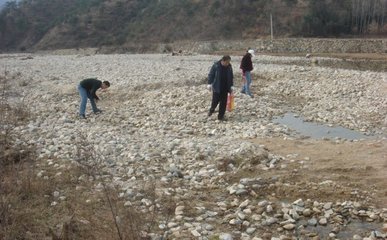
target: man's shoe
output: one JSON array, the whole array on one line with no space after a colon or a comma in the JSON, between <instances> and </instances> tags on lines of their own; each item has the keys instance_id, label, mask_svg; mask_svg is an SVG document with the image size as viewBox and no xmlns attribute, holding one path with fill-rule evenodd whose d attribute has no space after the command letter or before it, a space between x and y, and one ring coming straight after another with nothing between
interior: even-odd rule
<instances>
[{"instance_id":1,"label":"man's shoe","mask_svg":"<svg viewBox=\"0 0 387 240\"><path fill-rule=\"evenodd\" d=\"M80 117L78 118L82 119L86 119L86 116L83 114L82 114L78 116Z\"/></svg>"},{"instance_id":2,"label":"man's shoe","mask_svg":"<svg viewBox=\"0 0 387 240\"><path fill-rule=\"evenodd\" d=\"M208 113L208 117L209 117L215 112L210 110Z\"/></svg>"},{"instance_id":3,"label":"man's shoe","mask_svg":"<svg viewBox=\"0 0 387 240\"><path fill-rule=\"evenodd\" d=\"M99 109L96 111L94 111L94 114L101 114L102 112L103 111Z\"/></svg>"},{"instance_id":4,"label":"man's shoe","mask_svg":"<svg viewBox=\"0 0 387 240\"><path fill-rule=\"evenodd\" d=\"M245 94L246 94L246 92L242 90L240 93Z\"/></svg>"},{"instance_id":5,"label":"man's shoe","mask_svg":"<svg viewBox=\"0 0 387 240\"><path fill-rule=\"evenodd\" d=\"M227 121L225 117L218 117L218 120L221 121Z\"/></svg>"}]
</instances>

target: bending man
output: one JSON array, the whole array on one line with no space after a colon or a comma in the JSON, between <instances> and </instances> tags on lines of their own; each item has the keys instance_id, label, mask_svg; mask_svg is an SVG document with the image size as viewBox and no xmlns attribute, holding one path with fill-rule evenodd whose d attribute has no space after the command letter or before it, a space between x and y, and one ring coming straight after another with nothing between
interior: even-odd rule
<instances>
[{"instance_id":1,"label":"bending man","mask_svg":"<svg viewBox=\"0 0 387 240\"><path fill-rule=\"evenodd\" d=\"M86 118L85 113L86 109L87 99L89 99L92 107L93 112L96 114L102 112L101 110L97 108L96 103L95 101L99 100L98 95L97 97L96 92L99 88L103 89L107 89L110 85L111 84L107 81L103 81L103 82L94 78L88 78L90 79L86 79L82 80L78 86L78 90L81 98L80 109L79 114L80 118L84 119Z\"/></svg>"}]
</instances>

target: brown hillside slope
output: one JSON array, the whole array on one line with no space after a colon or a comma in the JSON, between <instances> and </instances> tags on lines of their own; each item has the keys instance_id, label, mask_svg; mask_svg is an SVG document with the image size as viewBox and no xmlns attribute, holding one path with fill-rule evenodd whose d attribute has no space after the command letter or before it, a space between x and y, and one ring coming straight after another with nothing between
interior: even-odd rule
<instances>
[{"instance_id":1,"label":"brown hillside slope","mask_svg":"<svg viewBox=\"0 0 387 240\"><path fill-rule=\"evenodd\" d=\"M0 50L50 49L65 48L112 46L119 46L131 43L149 43L162 42L166 43L184 40L245 39L251 39L270 36L270 15L273 15L273 27L275 36L320 37L338 37L342 36L351 37L358 34L369 36L382 36L387 33L387 0L378 0L370 2L367 9L377 9L367 18L356 15L359 7L355 0L335 1L326 0L322 1L300 0L229 0L225 1L215 0L110 0L70 0L66 1L56 0L37 0L9 4L0 15Z\"/></svg>"}]
</instances>

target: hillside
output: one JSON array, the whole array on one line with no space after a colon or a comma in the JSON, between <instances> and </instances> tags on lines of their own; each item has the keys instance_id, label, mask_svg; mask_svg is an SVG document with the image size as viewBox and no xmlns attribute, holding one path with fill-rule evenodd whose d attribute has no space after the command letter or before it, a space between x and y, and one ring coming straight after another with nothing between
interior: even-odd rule
<instances>
[{"instance_id":1,"label":"hillside","mask_svg":"<svg viewBox=\"0 0 387 240\"><path fill-rule=\"evenodd\" d=\"M6 0L0 0L0 10L3 8L8 1Z\"/></svg>"},{"instance_id":2,"label":"hillside","mask_svg":"<svg viewBox=\"0 0 387 240\"><path fill-rule=\"evenodd\" d=\"M14 2L8 3L0 15L0 49L4 51L11 50L68 48L122 45L133 43L162 42L171 42L181 40L242 39L250 39L260 37L266 37L270 35L270 14L273 15L274 32L276 36L296 36L329 37L361 35L385 36L387 32L387 0L360 1L356 0L335 1L327 0L322 1L308 0L225 0L128 0L124 1L114 0L25 0L18 3Z\"/></svg>"}]
</instances>

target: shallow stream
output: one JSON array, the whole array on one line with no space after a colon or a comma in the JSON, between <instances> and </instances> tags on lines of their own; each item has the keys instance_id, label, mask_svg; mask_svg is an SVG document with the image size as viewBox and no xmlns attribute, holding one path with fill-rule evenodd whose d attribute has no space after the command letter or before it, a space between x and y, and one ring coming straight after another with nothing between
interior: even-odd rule
<instances>
[{"instance_id":1,"label":"shallow stream","mask_svg":"<svg viewBox=\"0 0 387 240\"><path fill-rule=\"evenodd\" d=\"M290 112L286 112L283 116L274 118L272 122L284 125L295 131L301 135L317 139L327 138L332 139L339 138L351 140L362 139L370 138L371 137L363 134L363 133L338 126L339 127L332 127L322 124L304 121L303 118L297 116L297 114Z\"/></svg>"}]
</instances>

